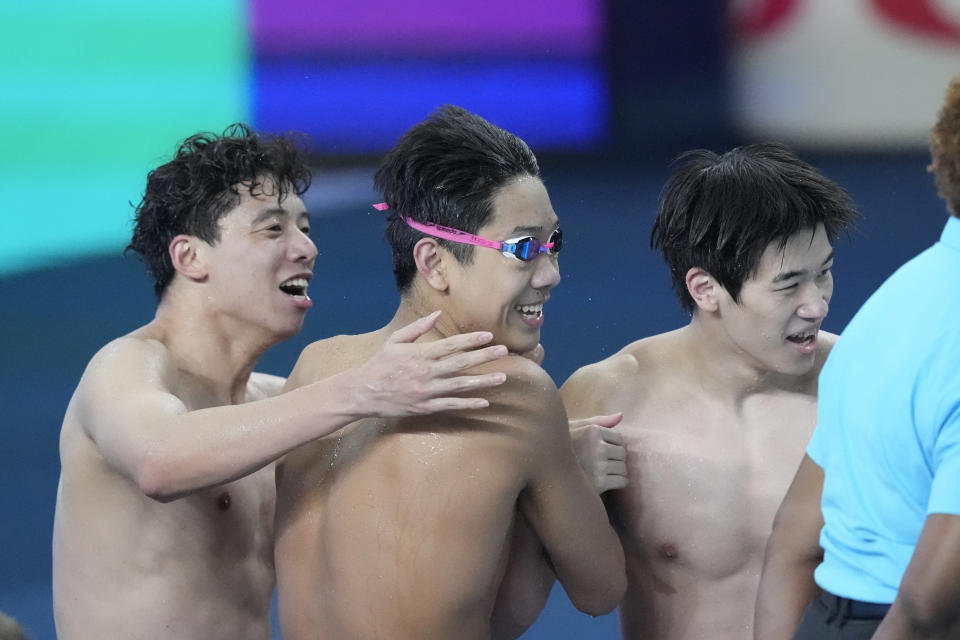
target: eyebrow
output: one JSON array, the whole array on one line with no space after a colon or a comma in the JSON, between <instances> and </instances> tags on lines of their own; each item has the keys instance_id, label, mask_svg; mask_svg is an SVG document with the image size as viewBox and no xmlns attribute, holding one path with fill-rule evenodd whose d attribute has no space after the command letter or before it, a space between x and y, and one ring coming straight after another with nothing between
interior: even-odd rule
<instances>
[{"instance_id":1,"label":"eyebrow","mask_svg":"<svg viewBox=\"0 0 960 640\"><path fill-rule=\"evenodd\" d=\"M252 222L253 225L258 224L276 215L285 216L295 215L298 219L305 217L309 221L310 217L308 212L305 210L298 212L293 212L280 207L272 207L260 211L255 217Z\"/></svg>"},{"instance_id":2,"label":"eyebrow","mask_svg":"<svg viewBox=\"0 0 960 640\"><path fill-rule=\"evenodd\" d=\"M771 282L774 284L780 283L805 274L807 270L795 270L791 271L783 272L777 275ZM834 259L834 251L831 251L823 261L820 266L825 265Z\"/></svg>"}]
</instances>

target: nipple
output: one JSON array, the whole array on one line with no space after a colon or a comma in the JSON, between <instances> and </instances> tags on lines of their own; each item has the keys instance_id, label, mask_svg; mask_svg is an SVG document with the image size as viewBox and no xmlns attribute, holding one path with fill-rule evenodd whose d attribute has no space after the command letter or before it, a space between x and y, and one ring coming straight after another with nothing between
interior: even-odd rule
<instances>
[{"instance_id":1,"label":"nipple","mask_svg":"<svg viewBox=\"0 0 960 640\"><path fill-rule=\"evenodd\" d=\"M671 560L676 559L678 552L677 548L674 544L666 543L659 546L659 554L662 559Z\"/></svg>"}]
</instances>

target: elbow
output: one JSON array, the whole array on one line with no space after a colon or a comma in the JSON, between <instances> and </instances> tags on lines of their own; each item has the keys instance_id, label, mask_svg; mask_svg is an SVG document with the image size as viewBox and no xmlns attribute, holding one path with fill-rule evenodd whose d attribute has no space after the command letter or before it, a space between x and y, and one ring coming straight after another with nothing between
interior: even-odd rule
<instances>
[{"instance_id":1,"label":"elbow","mask_svg":"<svg viewBox=\"0 0 960 640\"><path fill-rule=\"evenodd\" d=\"M180 494L174 489L172 475L169 470L169 466L155 456L148 454L143 457L136 469L135 481L140 491L146 496L158 502L167 503L177 499Z\"/></svg>"},{"instance_id":2,"label":"elbow","mask_svg":"<svg viewBox=\"0 0 960 640\"><path fill-rule=\"evenodd\" d=\"M604 615L613 611L621 602L627 588L627 580L621 555L621 562L617 568L604 574L596 583L593 588L585 589L576 594L568 594L571 601L578 610L593 617Z\"/></svg>"},{"instance_id":3,"label":"elbow","mask_svg":"<svg viewBox=\"0 0 960 640\"><path fill-rule=\"evenodd\" d=\"M611 612L621 603L626 587L626 579L618 576L616 580L611 582L606 587L595 589L571 598L571 601L578 610L593 617L601 616Z\"/></svg>"}]
</instances>

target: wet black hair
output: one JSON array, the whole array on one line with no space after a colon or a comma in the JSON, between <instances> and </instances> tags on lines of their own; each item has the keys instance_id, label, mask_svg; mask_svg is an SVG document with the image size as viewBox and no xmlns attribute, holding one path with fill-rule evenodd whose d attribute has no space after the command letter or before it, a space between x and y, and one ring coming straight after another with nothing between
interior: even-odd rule
<instances>
[{"instance_id":1,"label":"wet black hair","mask_svg":"<svg viewBox=\"0 0 960 640\"><path fill-rule=\"evenodd\" d=\"M813 229L823 223L831 244L861 216L846 191L795 155L787 146L777 143L759 143L735 148L721 155L704 149L685 152L675 160L674 171L661 192L659 210L651 232L651 246L660 252L670 270L673 287L683 309L691 314L696 306L686 286L686 275L690 268L699 267L711 274L737 302L744 281L754 273L767 246L776 242L781 250L793 234L805 229Z\"/></svg>"},{"instance_id":2,"label":"wet black hair","mask_svg":"<svg viewBox=\"0 0 960 640\"><path fill-rule=\"evenodd\" d=\"M424 235L406 225L402 217L449 226L470 233L476 233L489 219L493 212L493 201L499 190L516 179L526 176L539 177L539 167L535 156L523 140L460 107L444 105L407 131L392 150L383 158L375 174L374 183L388 205L386 237L392 249L396 285L401 292L408 290L416 272L412 249ZM473 247L441 240L440 244L452 252L461 263L470 264Z\"/></svg>"}]
</instances>

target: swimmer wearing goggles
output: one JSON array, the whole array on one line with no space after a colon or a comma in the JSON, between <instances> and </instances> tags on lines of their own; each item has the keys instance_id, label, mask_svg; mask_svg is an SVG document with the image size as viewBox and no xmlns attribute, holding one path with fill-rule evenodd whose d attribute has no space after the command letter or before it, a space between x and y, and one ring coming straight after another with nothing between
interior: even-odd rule
<instances>
[{"instance_id":1,"label":"swimmer wearing goggles","mask_svg":"<svg viewBox=\"0 0 960 640\"><path fill-rule=\"evenodd\" d=\"M496 249L506 256L525 262L532 260L542 253L558 254L562 247L562 231L559 227L551 233L547 243L543 244L534 236L526 236L509 239L499 242L445 226L427 222L416 221L404 215L403 219L408 226L427 235L457 243L484 247ZM373 205L375 209L382 211L390 208L385 202Z\"/></svg>"}]
</instances>

